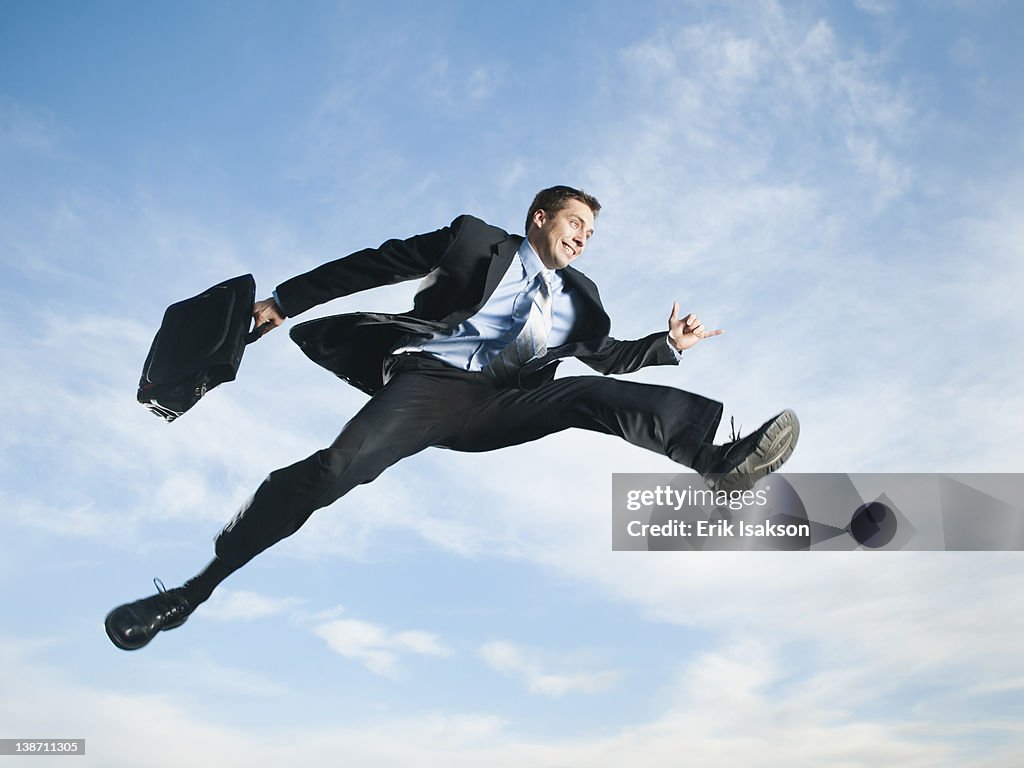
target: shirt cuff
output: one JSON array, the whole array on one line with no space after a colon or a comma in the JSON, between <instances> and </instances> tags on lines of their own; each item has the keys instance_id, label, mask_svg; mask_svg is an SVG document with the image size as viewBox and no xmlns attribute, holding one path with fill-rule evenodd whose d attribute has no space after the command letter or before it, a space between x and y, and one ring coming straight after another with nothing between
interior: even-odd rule
<instances>
[{"instance_id":1,"label":"shirt cuff","mask_svg":"<svg viewBox=\"0 0 1024 768\"><path fill-rule=\"evenodd\" d=\"M666 336L666 343L669 348L674 355L677 363L681 361L683 356L683 352L679 350L672 344L671 339L667 334Z\"/></svg>"},{"instance_id":2,"label":"shirt cuff","mask_svg":"<svg viewBox=\"0 0 1024 768\"><path fill-rule=\"evenodd\" d=\"M272 293L272 297L276 304L279 312L283 317L289 317L284 311L276 289Z\"/></svg>"}]
</instances>

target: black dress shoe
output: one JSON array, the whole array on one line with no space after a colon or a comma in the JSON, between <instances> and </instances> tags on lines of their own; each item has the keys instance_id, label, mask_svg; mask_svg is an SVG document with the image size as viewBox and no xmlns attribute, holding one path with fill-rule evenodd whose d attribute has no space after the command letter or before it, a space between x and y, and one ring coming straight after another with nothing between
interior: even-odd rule
<instances>
[{"instance_id":1,"label":"black dress shoe","mask_svg":"<svg viewBox=\"0 0 1024 768\"><path fill-rule=\"evenodd\" d=\"M720 455L709 470L703 476L709 488L715 491L724 490L728 492L750 490L757 481L778 469L792 454L799 436L799 422L795 413L787 409L775 416L750 435L722 446Z\"/></svg>"},{"instance_id":2,"label":"black dress shoe","mask_svg":"<svg viewBox=\"0 0 1024 768\"><path fill-rule=\"evenodd\" d=\"M153 579L158 591L155 595L130 603L119 606L111 611L105 619L105 627L107 635L116 646L125 650L134 650L144 647L159 631L172 629L182 625L193 610L179 589L166 590L160 579Z\"/></svg>"}]
</instances>

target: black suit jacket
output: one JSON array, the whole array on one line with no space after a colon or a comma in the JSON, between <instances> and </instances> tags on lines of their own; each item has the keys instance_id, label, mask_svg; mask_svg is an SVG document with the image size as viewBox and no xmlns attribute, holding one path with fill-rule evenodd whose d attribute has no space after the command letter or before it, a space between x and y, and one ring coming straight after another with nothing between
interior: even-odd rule
<instances>
[{"instance_id":1,"label":"black suit jacket","mask_svg":"<svg viewBox=\"0 0 1024 768\"><path fill-rule=\"evenodd\" d=\"M465 214L440 230L403 240L389 240L376 249L364 249L286 281L277 288L278 301L285 314L292 317L329 300L371 288L423 277L410 312L398 315L363 312L316 319L293 327L290 336L310 359L371 395L381 388L383 359L404 334L426 334L454 327L478 311L494 291L522 243L523 237L511 234ZM601 373L626 373L648 365L677 364L677 360L667 345L665 330L636 341L619 341L609 337L610 321L602 306L596 285L572 266L559 270L565 285L581 297L583 306L568 341L523 367L519 382L529 388L553 378L558 358L576 357Z\"/></svg>"}]
</instances>

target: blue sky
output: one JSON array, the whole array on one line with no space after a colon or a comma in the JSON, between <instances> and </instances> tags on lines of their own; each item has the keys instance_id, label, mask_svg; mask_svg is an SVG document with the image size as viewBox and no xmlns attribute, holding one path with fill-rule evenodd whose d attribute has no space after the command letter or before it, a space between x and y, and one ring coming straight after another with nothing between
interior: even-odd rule
<instances>
[{"instance_id":1,"label":"blue sky","mask_svg":"<svg viewBox=\"0 0 1024 768\"><path fill-rule=\"evenodd\" d=\"M1016 554L924 553L611 553L609 509L612 472L673 472L672 462L603 436L571 432L491 455L425 451L315 516L299 533L234 575L186 624L133 655L112 648L100 626L110 606L151 592L151 577L179 584L210 558L212 537L267 473L326 445L365 398L307 362L281 330L247 351L241 376L173 425L162 424L133 402L140 368L164 307L231 275L254 272L262 295L292 275L360 248L439 227L465 211L517 232L533 193L554 183L582 185L605 205L581 268L599 284L618 338L636 338L663 327L674 300L727 333L699 346L678 369L643 370L630 379L688 388L716 398L748 429L785 406L800 413L803 430L794 472L1019 472L1024 437L1020 297L1024 282L1023 12L1015 2L860 2L388 4L6 2L0 6L0 225L3 455L0 459L0 737L86 738L90 766L209 764L409 766L691 764L769 766L1015 766L1024 762L1020 595L1024 564ZM407 309L415 286L399 285L337 301L308 314Z\"/></svg>"}]
</instances>

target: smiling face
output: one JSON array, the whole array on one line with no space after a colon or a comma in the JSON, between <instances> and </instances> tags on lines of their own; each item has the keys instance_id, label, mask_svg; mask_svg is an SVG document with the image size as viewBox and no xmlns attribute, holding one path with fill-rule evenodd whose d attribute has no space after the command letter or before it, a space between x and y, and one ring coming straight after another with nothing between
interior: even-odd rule
<instances>
[{"instance_id":1,"label":"smiling face","mask_svg":"<svg viewBox=\"0 0 1024 768\"><path fill-rule=\"evenodd\" d=\"M547 269L562 269L582 254L589 239L593 234L595 217L589 206L576 199L566 200L565 207L551 213L541 209L534 212L527 235L530 243Z\"/></svg>"}]
</instances>

